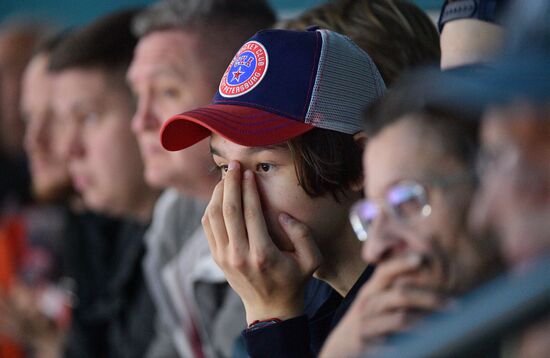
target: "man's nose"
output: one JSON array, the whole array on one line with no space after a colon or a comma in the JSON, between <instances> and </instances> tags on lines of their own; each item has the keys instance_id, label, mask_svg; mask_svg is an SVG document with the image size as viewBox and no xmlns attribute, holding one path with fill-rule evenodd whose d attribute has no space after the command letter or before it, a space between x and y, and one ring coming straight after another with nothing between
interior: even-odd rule
<instances>
[{"instance_id":1,"label":"man's nose","mask_svg":"<svg viewBox=\"0 0 550 358\"><path fill-rule=\"evenodd\" d=\"M66 140L67 146L66 150L69 158L79 158L85 155L85 145L84 145L80 126L76 123L70 123L66 128Z\"/></svg>"},{"instance_id":2,"label":"man's nose","mask_svg":"<svg viewBox=\"0 0 550 358\"><path fill-rule=\"evenodd\" d=\"M136 133L140 133L150 131L158 131L162 124L160 119L154 113L152 106L152 100L150 94L139 95L137 109L132 119L132 130Z\"/></svg>"},{"instance_id":3,"label":"man's nose","mask_svg":"<svg viewBox=\"0 0 550 358\"><path fill-rule=\"evenodd\" d=\"M382 210L378 216L374 220L368 230L368 235L367 239L363 245L362 252L363 260L369 263L375 264L380 262L393 251L402 248L405 244L404 239L400 237L399 233L395 230L393 220L391 217Z\"/></svg>"}]
</instances>

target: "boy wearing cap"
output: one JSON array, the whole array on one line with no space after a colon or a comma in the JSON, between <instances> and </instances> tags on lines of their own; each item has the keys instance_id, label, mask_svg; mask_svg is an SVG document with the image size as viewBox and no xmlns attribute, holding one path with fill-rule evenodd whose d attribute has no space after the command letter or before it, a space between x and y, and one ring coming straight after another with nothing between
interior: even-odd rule
<instances>
[{"instance_id":1,"label":"boy wearing cap","mask_svg":"<svg viewBox=\"0 0 550 358\"><path fill-rule=\"evenodd\" d=\"M267 30L258 33L241 47L226 70L212 104L171 118L163 127L161 137L163 146L169 150L182 150L209 136L211 151L223 178L217 186L203 218L203 224L213 257L244 302L249 328L243 332L250 356L302 356L317 353L327 333L343 314L359 288L372 272L360 259L360 246L348 221L348 209L361 195L361 155L364 138L361 132L360 113L363 107L382 95L385 85L370 57L344 36L325 30L303 32ZM335 291L309 321L304 314L304 285L312 275L328 283Z\"/></svg>"}]
</instances>

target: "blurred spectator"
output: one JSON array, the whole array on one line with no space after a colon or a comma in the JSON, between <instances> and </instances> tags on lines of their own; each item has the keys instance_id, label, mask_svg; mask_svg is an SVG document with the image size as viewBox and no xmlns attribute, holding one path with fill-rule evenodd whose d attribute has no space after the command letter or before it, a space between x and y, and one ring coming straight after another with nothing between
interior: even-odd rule
<instances>
[{"instance_id":1,"label":"blurred spectator","mask_svg":"<svg viewBox=\"0 0 550 358\"><path fill-rule=\"evenodd\" d=\"M548 219L550 212L550 166L548 160L550 156L550 86L546 85L546 100L541 102L531 100L523 95L519 95L502 104L496 105L489 109L484 116L483 129L484 154L481 165L483 169L483 182L473 217L477 227L496 232L501 240L503 253L512 268L521 269L541 257L550 254L550 227ZM541 357L546 355L550 349L550 318L529 328L519 339L518 357ZM531 72L531 76L538 76L540 81L550 82L550 73L546 66L550 56L542 57L537 71ZM505 75L499 72L498 76Z\"/></svg>"},{"instance_id":2,"label":"blurred spectator","mask_svg":"<svg viewBox=\"0 0 550 358\"><path fill-rule=\"evenodd\" d=\"M507 38L511 40L505 50L505 55L498 58L496 62L485 65L460 69L446 73L439 79L430 75L432 96L456 113L473 113L482 112L481 137L482 148L478 159L477 170L480 175L480 185L470 215L470 224L480 234L493 233L498 239L502 255L512 272L509 276L521 279L523 274L539 264L547 265L550 248L548 216L550 212L550 167L547 162L550 155L550 72L547 65L550 60L547 19L550 14L550 4L546 0L516 1L512 6L508 18ZM506 318L488 316L495 321L493 336L500 332L521 331L501 338L508 355L522 357L545 357L550 349L550 317L538 314L534 323L524 330L525 317L518 317L521 324L514 327L498 325L498 322L506 322ZM464 300L462 309L458 308L441 323L456 324L461 315L476 312L471 308L485 297L480 295L495 296L488 285L488 290L479 292L469 300ZM424 324L420 328L424 333L418 337L426 343L434 339L430 334L432 326ZM521 316L522 307L516 306L511 314ZM498 295L508 295L501 284ZM462 352L473 347L461 347L459 341L455 341ZM410 348L403 345L404 350L392 352L397 355ZM532 296L529 301L520 302L526 306L532 304ZM513 283L508 289L515 289Z\"/></svg>"},{"instance_id":3,"label":"blurred spectator","mask_svg":"<svg viewBox=\"0 0 550 358\"><path fill-rule=\"evenodd\" d=\"M148 353L148 357L171 356L178 354L182 357L228 357L232 355L236 339L245 323L243 305L227 283L223 273L212 260L200 221L206 204L219 177L211 158L208 141L204 141L192 150L176 153L165 151L159 144L159 134L162 123L172 115L207 104L214 94L227 64L240 45L257 30L272 26L274 15L267 2L262 0L235 1L231 0L170 0L158 2L138 15L134 22L135 32L140 38L127 78L137 98L138 107L133 120L133 125L145 164L145 175L149 184L161 188L168 188L156 204L152 226L146 235L147 254L144 261L146 278L159 313L155 340Z\"/></svg>"},{"instance_id":4,"label":"blurred spectator","mask_svg":"<svg viewBox=\"0 0 550 358\"><path fill-rule=\"evenodd\" d=\"M306 11L295 19L284 20L279 23L278 27L295 30L305 30L311 26L317 26L344 34L370 55L377 66L387 86L391 86L394 81L405 71L418 66L436 63L440 60L439 39L435 26L425 12L409 1L399 0L338 0L325 3Z\"/></svg>"},{"instance_id":5,"label":"blurred spectator","mask_svg":"<svg viewBox=\"0 0 550 358\"><path fill-rule=\"evenodd\" d=\"M504 30L500 23L500 16L504 11L509 0L446 0L443 5L438 23L441 35L440 39L441 55L441 68L444 69L474 63L487 62L496 57L502 49L504 41Z\"/></svg>"},{"instance_id":6,"label":"blurred spectator","mask_svg":"<svg viewBox=\"0 0 550 358\"><path fill-rule=\"evenodd\" d=\"M51 101L51 76L48 71L49 59L52 50L63 39L63 33L46 41L38 48L25 71L22 83L21 106L21 115L26 125L24 140L24 146L27 153L32 175L32 186L34 198L40 202L54 202L66 199L72 191L65 153L61 135L62 131L60 120L54 117Z\"/></svg>"},{"instance_id":7,"label":"blurred spectator","mask_svg":"<svg viewBox=\"0 0 550 358\"><path fill-rule=\"evenodd\" d=\"M2 136L1 145L1 153L11 158L22 153L24 125L20 118L19 103L20 91L20 84L24 69L32 55L33 50L43 33L41 28L30 24L20 23L9 23L0 27L0 65L2 84L2 92L1 102L2 114L0 123Z\"/></svg>"},{"instance_id":8,"label":"blurred spectator","mask_svg":"<svg viewBox=\"0 0 550 358\"><path fill-rule=\"evenodd\" d=\"M130 63L137 40L131 33L131 21L137 10L127 10L108 15L72 34L57 47L51 55L49 67L52 72L52 90L54 114L62 123L63 133L59 139L66 144L69 170L73 184L89 209L125 220L115 237L109 237L108 246L99 246L95 256L81 251L80 260L91 263L97 271L92 273L92 280L87 275L89 268L74 259L73 265L83 270L75 273L77 304L73 313L73 320L67 343L66 355L82 357L90 356L127 357L142 356L146 352L153 335L153 322L155 310L144 282L141 265L144 252L143 235L151 219L154 202L159 193L147 185L143 176L143 167L137 143L131 131L131 118L135 108L131 93L125 81L125 74Z\"/></svg>"},{"instance_id":9,"label":"blurred spectator","mask_svg":"<svg viewBox=\"0 0 550 358\"><path fill-rule=\"evenodd\" d=\"M452 112L431 104L428 98L422 98L417 90L420 77L395 87L380 103L369 110L365 117L365 131L369 139L363 156L365 176L364 181L366 200L359 202L351 209L350 218L359 239L364 240L363 257L366 262L376 265L376 270L371 279L364 285L346 316L327 341L322 354L327 357L356 355L365 350L371 350L392 334L406 329L416 320L430 312L439 310L449 303L449 298L462 293L494 275L501 267L495 242L488 237L478 238L467 232L466 218L477 182L474 171L478 145L478 121L458 117Z\"/></svg>"},{"instance_id":10,"label":"blurred spectator","mask_svg":"<svg viewBox=\"0 0 550 358\"><path fill-rule=\"evenodd\" d=\"M60 342L60 332L68 323L68 298L55 284L61 273L62 244L61 239L63 228L66 223L62 210L54 205L39 205L35 204L23 207L2 218L0 237L3 242L2 246L9 257L5 257L2 264L6 270L11 265L11 274L1 280L5 295L0 295L3 305L0 315L4 320L0 331L14 338L35 352L39 351L51 356ZM26 132L26 149L30 141L35 149L30 153L30 157L52 158L49 143L39 149L36 144L37 134L36 127L41 126L44 131L44 122L52 120L51 116L49 79L47 75L47 66L48 54L57 41L53 40L42 44L24 72L21 94L21 109L28 125L34 128ZM69 191L68 174L65 161L57 159L54 171L61 175L48 176L48 170L52 165L51 161L43 162L41 175L33 170L35 184L40 181L36 186L35 197L48 202L65 198L60 193ZM41 132L41 142L50 135Z\"/></svg>"},{"instance_id":11,"label":"blurred spectator","mask_svg":"<svg viewBox=\"0 0 550 358\"><path fill-rule=\"evenodd\" d=\"M19 107L22 75L27 63L31 57L34 48L45 33L45 27L27 22L10 21L0 25L0 167L2 171L0 178L0 211L6 200L16 204L29 199L29 175L26 164L23 148L24 123L21 119Z\"/></svg>"}]
</instances>

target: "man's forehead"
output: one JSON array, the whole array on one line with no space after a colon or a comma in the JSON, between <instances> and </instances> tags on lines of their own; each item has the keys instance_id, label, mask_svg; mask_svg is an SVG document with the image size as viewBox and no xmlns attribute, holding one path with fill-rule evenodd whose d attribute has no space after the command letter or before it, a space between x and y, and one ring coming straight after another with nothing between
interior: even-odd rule
<instances>
[{"instance_id":1,"label":"man's forehead","mask_svg":"<svg viewBox=\"0 0 550 358\"><path fill-rule=\"evenodd\" d=\"M66 81L62 78L55 78L52 82L53 93L52 102L57 109L60 109L74 111L81 111L85 109L98 108L102 106L109 95L109 87L104 83L97 83L93 84L88 81L78 81L78 77L70 78L65 78Z\"/></svg>"},{"instance_id":2,"label":"man's forehead","mask_svg":"<svg viewBox=\"0 0 550 358\"><path fill-rule=\"evenodd\" d=\"M198 36L192 33L177 29L171 29L169 30L155 31L145 36L140 39L136 48L134 62L139 62L143 63L161 61L162 63L166 62L171 63L179 63L184 62L186 58L191 56L196 50L196 45L198 41Z\"/></svg>"},{"instance_id":3,"label":"man's forehead","mask_svg":"<svg viewBox=\"0 0 550 358\"><path fill-rule=\"evenodd\" d=\"M192 62L195 56L192 52L195 46L189 41L184 41L178 36L163 32L155 32L141 39L136 50L130 67L128 73L128 79L132 81L137 81L142 78L168 77L173 76L185 77L185 73L193 69L188 68ZM171 40L176 36L176 41Z\"/></svg>"}]
</instances>

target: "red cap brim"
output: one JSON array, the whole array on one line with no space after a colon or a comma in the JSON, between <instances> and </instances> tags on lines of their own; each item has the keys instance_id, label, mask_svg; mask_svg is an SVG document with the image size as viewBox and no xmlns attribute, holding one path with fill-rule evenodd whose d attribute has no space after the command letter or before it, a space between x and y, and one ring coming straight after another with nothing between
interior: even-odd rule
<instances>
[{"instance_id":1,"label":"red cap brim","mask_svg":"<svg viewBox=\"0 0 550 358\"><path fill-rule=\"evenodd\" d=\"M218 134L232 142L245 146L252 147L274 145L295 137L316 127L295 120L258 109L244 106L213 104L174 116L165 122L161 130L161 143L164 148L170 151L176 151L184 149L207 137L213 132Z\"/></svg>"}]
</instances>

